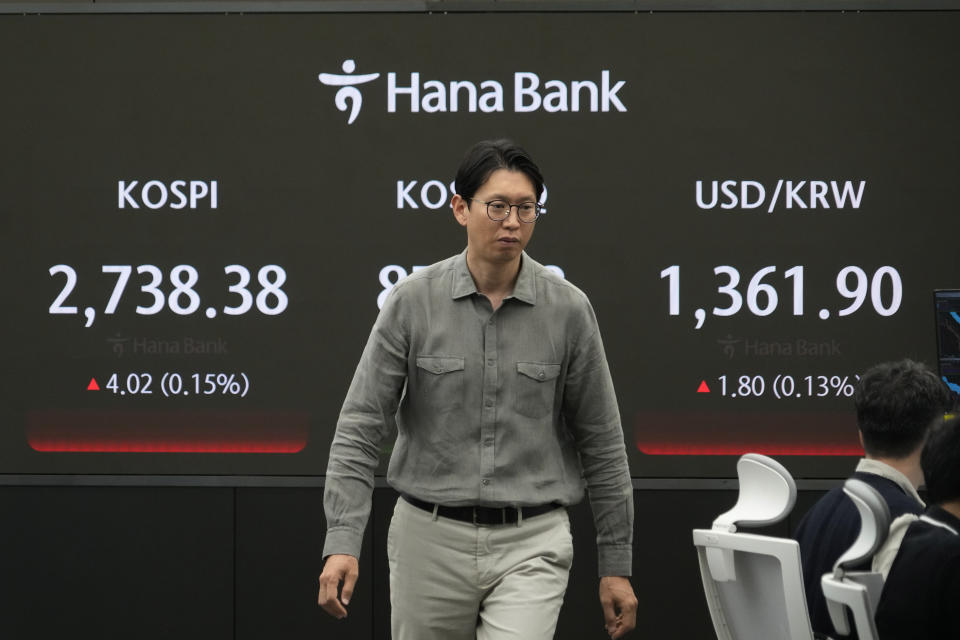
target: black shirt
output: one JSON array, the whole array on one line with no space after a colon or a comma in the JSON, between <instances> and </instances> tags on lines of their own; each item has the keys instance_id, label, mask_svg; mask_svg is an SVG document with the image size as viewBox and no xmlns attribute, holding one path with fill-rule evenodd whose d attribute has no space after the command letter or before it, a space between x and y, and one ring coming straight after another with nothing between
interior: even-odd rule
<instances>
[{"instance_id":1,"label":"black shirt","mask_svg":"<svg viewBox=\"0 0 960 640\"><path fill-rule=\"evenodd\" d=\"M831 490L810 509L801 521L794 536L800 546L805 591L812 628L815 632L832 637L836 634L829 616L821 585L822 574L833 572L834 563L853 544L860 531L860 516L854 504L843 492L841 486ZM866 483L878 491L887 503L891 514L891 520L905 513L922 514L923 506L914 497L906 493L896 482L872 473L856 472L851 476ZM858 639L855 628L851 625L851 639Z\"/></svg>"},{"instance_id":2,"label":"black shirt","mask_svg":"<svg viewBox=\"0 0 960 640\"><path fill-rule=\"evenodd\" d=\"M909 526L886 579L876 616L877 630L881 640L919 640L932 639L941 640L957 636L957 608L960 603L960 536L943 527L921 519ZM934 506L926 510L926 516L960 531L960 520L941 508Z\"/></svg>"}]
</instances>

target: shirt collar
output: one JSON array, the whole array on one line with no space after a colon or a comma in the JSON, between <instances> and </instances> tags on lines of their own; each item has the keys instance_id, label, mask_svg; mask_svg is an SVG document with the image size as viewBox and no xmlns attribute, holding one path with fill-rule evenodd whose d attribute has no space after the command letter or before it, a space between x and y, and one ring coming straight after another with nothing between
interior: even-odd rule
<instances>
[{"instance_id":1,"label":"shirt collar","mask_svg":"<svg viewBox=\"0 0 960 640\"><path fill-rule=\"evenodd\" d=\"M520 268L517 280L512 293L507 299L514 298L531 305L536 305L536 282L535 274L536 264L524 251L521 256ZM459 299L479 292L468 268L466 260L466 249L455 259L453 268L454 274L452 286L452 299Z\"/></svg>"},{"instance_id":2,"label":"shirt collar","mask_svg":"<svg viewBox=\"0 0 960 640\"><path fill-rule=\"evenodd\" d=\"M517 280L512 295L509 296L531 305L536 305L535 262L524 252L522 252L520 269Z\"/></svg>"},{"instance_id":3,"label":"shirt collar","mask_svg":"<svg viewBox=\"0 0 960 640\"><path fill-rule=\"evenodd\" d=\"M462 298L478 292L474 281L467 267L466 258L466 248L462 253L458 255L454 261L453 268L452 298L457 299Z\"/></svg>"},{"instance_id":4,"label":"shirt collar","mask_svg":"<svg viewBox=\"0 0 960 640\"><path fill-rule=\"evenodd\" d=\"M916 489L905 475L896 469L880 461L871 459L863 458L858 463L856 470L858 472L870 473L882 477L891 481L898 485L906 494L914 498L920 504L925 506L924 501L920 497Z\"/></svg>"}]
</instances>

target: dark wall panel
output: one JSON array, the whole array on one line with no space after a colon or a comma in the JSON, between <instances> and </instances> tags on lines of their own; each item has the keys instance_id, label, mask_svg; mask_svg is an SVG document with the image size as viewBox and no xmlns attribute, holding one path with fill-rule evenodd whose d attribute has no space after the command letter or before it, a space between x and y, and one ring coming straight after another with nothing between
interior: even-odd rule
<instances>
[{"instance_id":1,"label":"dark wall panel","mask_svg":"<svg viewBox=\"0 0 960 640\"><path fill-rule=\"evenodd\" d=\"M390 627L389 570L387 555L387 534L395 503L398 498L398 493L391 489L377 489L374 494L374 511L368 529L373 541L371 553L373 573L370 587L375 601L375 614L373 620L373 639L378 640L391 640Z\"/></svg>"},{"instance_id":2,"label":"dark wall panel","mask_svg":"<svg viewBox=\"0 0 960 640\"><path fill-rule=\"evenodd\" d=\"M7 487L0 487L0 508L5 524L0 530L0 637L27 640L61 637L270 640L292 638L351 640L390 640L389 578L386 556L386 533L397 494L391 489L377 489L361 557L361 574L347 621L335 621L316 606L317 577L322 569L322 545L325 526L321 488ZM710 528L714 518L734 505L737 492L722 490L635 490L636 524L633 584L639 599L638 633L644 636L710 640L713 636L691 536L692 528ZM558 626L557 640L606 639L599 602L595 534L588 502L570 508L576 557ZM786 522L760 531L769 535L787 535L824 491L802 491L793 514Z\"/></svg>"},{"instance_id":3,"label":"dark wall panel","mask_svg":"<svg viewBox=\"0 0 960 640\"><path fill-rule=\"evenodd\" d=\"M288 489L259 489L237 489L237 561L236 565L237 623L236 640L274 640L286 638L310 638L314 640L365 640L370 638L374 615L371 585L378 577L367 561L370 556L370 531L366 536L361 554L361 575L346 620L336 621L317 606L318 578L322 570L322 547L326 524L322 507L323 490L318 488Z\"/></svg>"},{"instance_id":4,"label":"dark wall panel","mask_svg":"<svg viewBox=\"0 0 960 640\"><path fill-rule=\"evenodd\" d=\"M233 639L233 491L229 489L176 488L30 487L0 487L0 511L3 522L0 534L0 637L19 640L47 640L53 638L134 638L141 640L178 638Z\"/></svg>"},{"instance_id":5,"label":"dark wall panel","mask_svg":"<svg viewBox=\"0 0 960 640\"><path fill-rule=\"evenodd\" d=\"M714 638L705 599L692 534L693 528L710 528L714 518L732 507L736 500L736 493L731 491L635 491L635 503L634 582L637 587L639 603L638 626L647 637L683 638L693 640Z\"/></svg>"}]
</instances>

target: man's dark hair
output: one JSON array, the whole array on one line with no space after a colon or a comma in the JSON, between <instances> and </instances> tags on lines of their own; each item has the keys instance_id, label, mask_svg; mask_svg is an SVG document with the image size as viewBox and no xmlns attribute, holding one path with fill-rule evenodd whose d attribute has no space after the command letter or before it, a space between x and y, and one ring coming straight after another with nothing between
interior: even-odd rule
<instances>
[{"instance_id":1,"label":"man's dark hair","mask_svg":"<svg viewBox=\"0 0 960 640\"><path fill-rule=\"evenodd\" d=\"M960 417L954 416L931 430L921 456L921 466L923 470L929 503L940 504L945 502L960 499Z\"/></svg>"},{"instance_id":2,"label":"man's dark hair","mask_svg":"<svg viewBox=\"0 0 960 640\"><path fill-rule=\"evenodd\" d=\"M540 170L526 151L507 138L497 140L485 140L477 143L466 154L457 172L455 179L455 192L465 199L472 199L476 192L489 178L492 173L499 169L505 169L522 172L530 179L533 184L538 203L542 197L543 187L543 178Z\"/></svg>"},{"instance_id":3,"label":"man's dark hair","mask_svg":"<svg viewBox=\"0 0 960 640\"><path fill-rule=\"evenodd\" d=\"M897 458L905 457L914 451L922 444L931 424L951 408L952 401L950 389L924 364L905 359L897 362L882 363L871 368L860 379L854 397L858 425L861 432L866 453L875 456Z\"/></svg>"}]
</instances>

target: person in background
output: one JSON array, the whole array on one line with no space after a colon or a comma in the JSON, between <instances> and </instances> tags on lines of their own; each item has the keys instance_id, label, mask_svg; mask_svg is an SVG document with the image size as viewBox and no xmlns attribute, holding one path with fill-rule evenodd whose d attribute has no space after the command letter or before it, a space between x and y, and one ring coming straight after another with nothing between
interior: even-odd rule
<instances>
[{"instance_id":1,"label":"person in background","mask_svg":"<svg viewBox=\"0 0 960 640\"><path fill-rule=\"evenodd\" d=\"M865 457L860 460L852 477L867 483L880 493L888 505L892 519L908 513L920 514L925 506L916 489L924 481L919 459L930 426L940 420L952 404L952 394L938 377L923 364L908 360L878 364L865 372L859 381L854 396L857 423ZM821 588L822 574L832 572L834 563L851 545L859 533L860 517L852 501L837 486L821 498L802 519L794 535L800 546L805 591L812 627L815 633L826 636L835 635ZM854 629L850 637L857 637Z\"/></svg>"},{"instance_id":2,"label":"person in background","mask_svg":"<svg viewBox=\"0 0 960 640\"><path fill-rule=\"evenodd\" d=\"M876 614L877 631L881 640L941 640L958 636L958 625L955 614L960 598L960 419L953 417L938 428L933 429L922 452L921 464L925 478L927 497L931 504L920 517L902 516L890 526L893 533L906 523L907 527L889 569ZM898 535L889 540L895 546Z\"/></svg>"}]
</instances>

